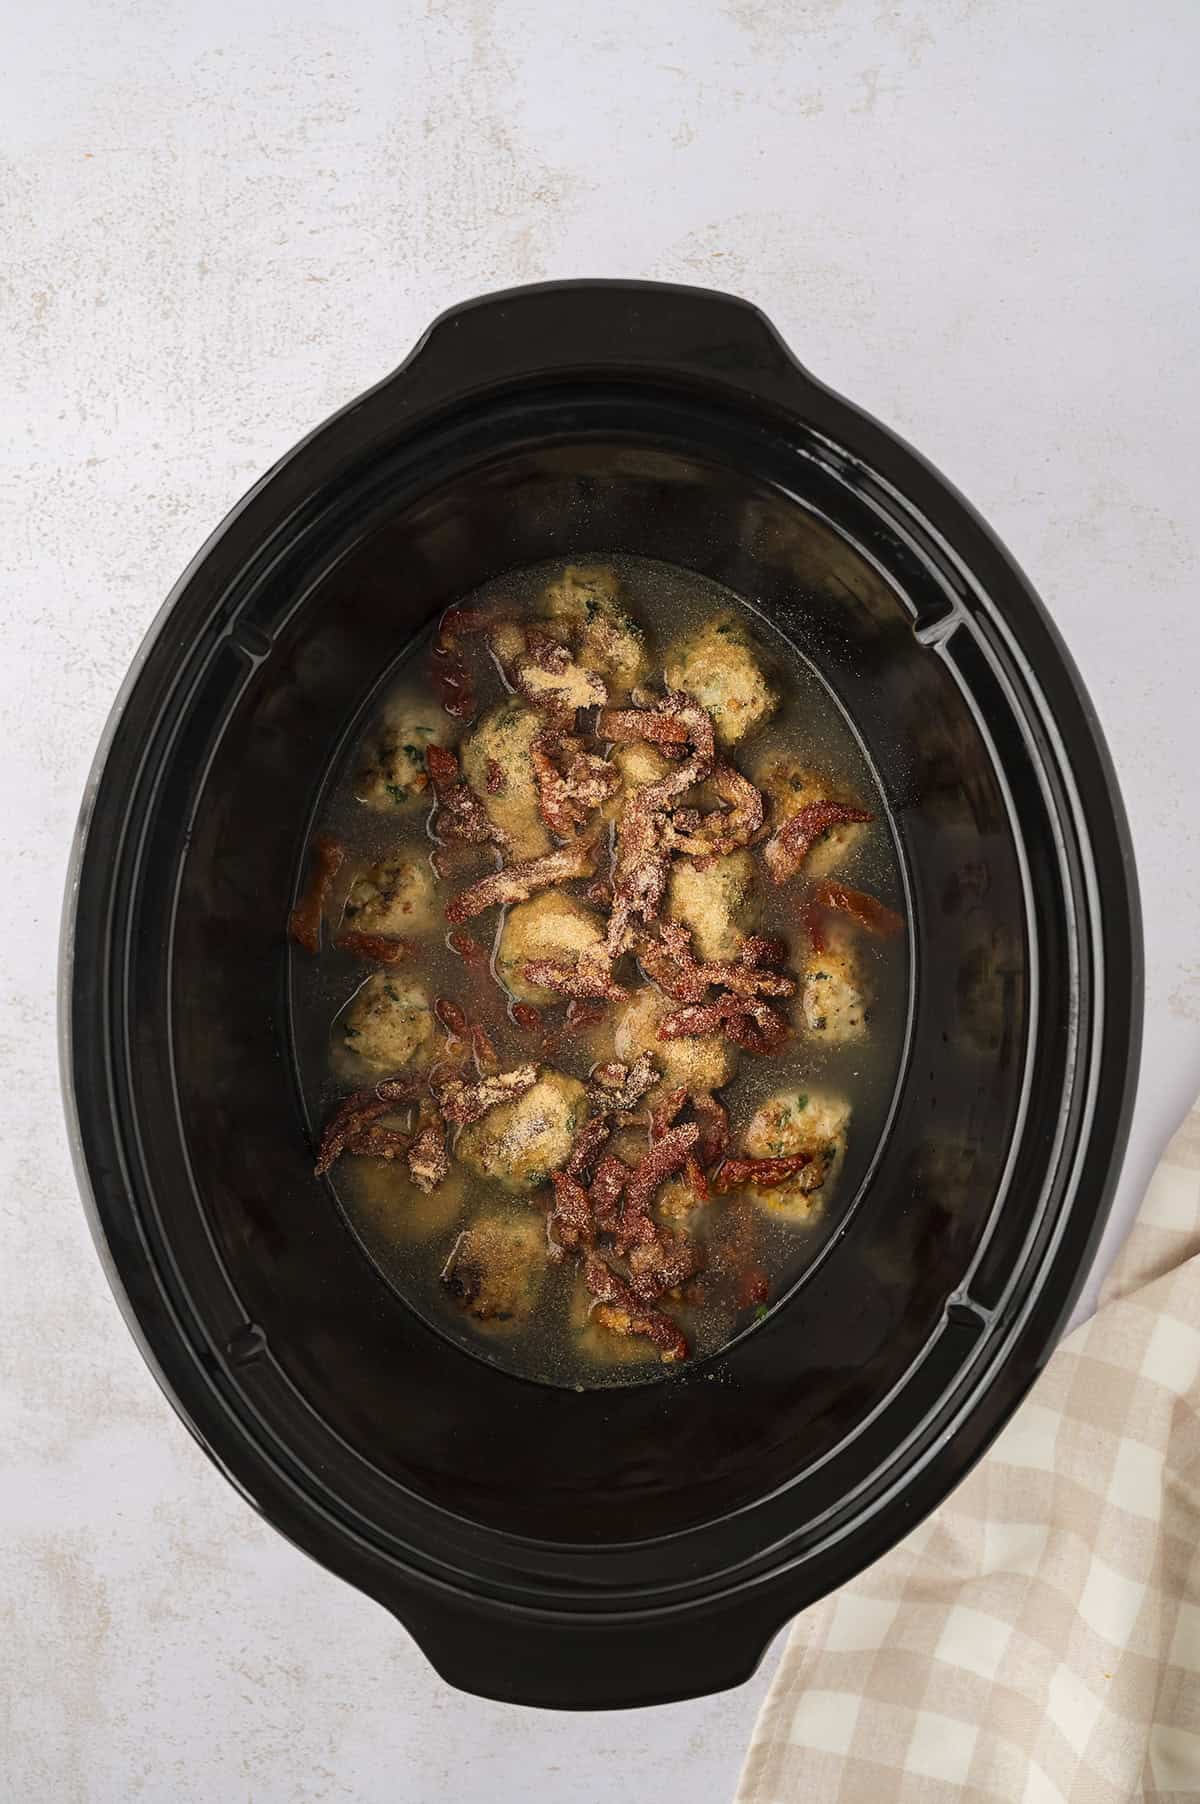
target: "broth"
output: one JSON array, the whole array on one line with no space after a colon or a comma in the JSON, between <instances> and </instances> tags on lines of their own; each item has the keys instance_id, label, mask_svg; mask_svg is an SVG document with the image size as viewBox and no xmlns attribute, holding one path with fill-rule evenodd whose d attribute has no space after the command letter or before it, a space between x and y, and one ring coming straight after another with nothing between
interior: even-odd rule
<instances>
[{"instance_id":1,"label":"broth","mask_svg":"<svg viewBox=\"0 0 1200 1804\"><path fill-rule=\"evenodd\" d=\"M485 1360L532 1380L579 1387L643 1382L685 1368L672 1328L694 1362L753 1325L794 1286L840 1225L874 1155L892 1097L903 1037L906 961L899 936L900 878L878 786L840 707L802 654L738 596L685 570L623 556L528 568L488 583L406 651L332 776L319 826L344 860L327 885L321 952L292 959L293 1015L301 1081L317 1137L344 1099L400 1072L417 1095L375 1115L328 1171L339 1204L381 1274L429 1323ZM717 771L653 817L688 844L732 830L719 767L729 765L765 796L766 818L749 845L706 859L671 850L662 909L630 925L638 947L609 962L609 977L629 998L601 1000L530 988L528 962L551 958L556 983L594 982L611 908L594 887L609 872L616 830L632 794L685 768L697 747L660 699L666 685L694 696L716 728ZM622 1199L586 1214L578 1247L560 1171L583 1126L606 1105L596 1067L631 1067L646 1050L660 1082L609 1120L613 1134L580 1169L584 1190L607 1155L635 1170L649 1150L647 1118L668 1090L714 1091L728 1115L728 1160L673 1170L638 1213L627 1178ZM662 1041L656 1028L690 1006L706 1010L733 995L714 980L690 1005L680 967L655 947L656 916L692 927L692 955L712 971L759 971L770 1013L791 1030L776 1051L742 1050L728 1036L775 1039L766 1017L730 1015L717 1032ZM494 870L597 836L595 876L567 877L447 928L445 905ZM435 1151L442 1130L435 1108L477 1110L488 1094L474 1088L495 1063L504 1074L535 1065L536 1081L464 1125L450 1122L448 1173L426 1192L415 1182L403 1145L431 1124ZM782 823L799 810L809 832L829 800L873 818L837 821L817 838L795 874L776 884L767 863ZM596 737L597 667L608 691L610 728L639 726L610 712L641 705L671 742ZM435 806L429 746L458 751L472 795ZM688 1100L668 1133L681 1145L693 1120L692 1160L711 1154L714 1114ZM562 819L532 765L548 734L554 769L576 778ZM666 1271L663 1248L685 1249L683 1280L650 1298ZM486 1034L480 1067L457 1009ZM605 768L574 767L564 731ZM737 1159L792 1159L741 1177ZM787 948L742 954L750 935ZM474 841L445 836L469 815ZM485 816L504 845L479 842ZM670 996L644 971L641 956L653 963ZM621 1331L649 1315L654 1331Z\"/></svg>"}]
</instances>

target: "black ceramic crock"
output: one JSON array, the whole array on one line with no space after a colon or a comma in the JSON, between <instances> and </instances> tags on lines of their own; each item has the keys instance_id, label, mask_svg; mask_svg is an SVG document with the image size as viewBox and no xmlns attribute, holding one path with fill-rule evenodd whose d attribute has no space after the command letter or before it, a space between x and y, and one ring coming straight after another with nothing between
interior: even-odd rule
<instances>
[{"instance_id":1,"label":"black ceramic crock","mask_svg":"<svg viewBox=\"0 0 1200 1804\"><path fill-rule=\"evenodd\" d=\"M459 307L438 320L402 368L302 442L232 511L178 583L136 663L106 734L83 807L68 897L62 976L64 1081L80 1181L113 1289L162 1387L212 1459L283 1534L399 1616L446 1679L486 1696L566 1708L647 1704L729 1687L749 1675L776 1627L881 1554L949 1491L996 1434L1047 1356L1097 1246L1126 1133L1139 1047L1142 955L1131 848L1110 765L1077 673L1027 581L962 497L896 437L810 377L754 308L714 292L632 283L585 282L516 290ZM510 1377L442 1339L383 1282L317 1178L295 1071L285 922L327 770L381 679L425 621L463 592L501 571L551 557L621 551L665 560L728 584L781 624L839 697L883 785L908 896L911 1001L903 1066L885 1138L840 1231L769 1319L718 1356L661 1383L579 1394Z\"/></svg>"}]
</instances>

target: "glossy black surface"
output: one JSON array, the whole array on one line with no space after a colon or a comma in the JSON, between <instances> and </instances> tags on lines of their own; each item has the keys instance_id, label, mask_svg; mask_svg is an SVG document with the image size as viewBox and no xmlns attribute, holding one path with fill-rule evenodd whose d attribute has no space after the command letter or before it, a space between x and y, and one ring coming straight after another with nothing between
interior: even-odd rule
<instances>
[{"instance_id":1,"label":"glossy black surface","mask_svg":"<svg viewBox=\"0 0 1200 1804\"><path fill-rule=\"evenodd\" d=\"M960 498L908 449L803 373L759 314L724 295L630 284L576 284L499 295L443 317L401 371L301 444L233 513L180 582L117 714L86 805L66 928L63 1062L81 1173L112 1280L167 1393L216 1460L282 1531L400 1615L447 1678L485 1694L570 1707L643 1703L710 1690L745 1678L777 1624L878 1555L942 1497L994 1434L1044 1359L1102 1227L1132 1097L1140 1017L1140 941L1129 843L1107 759L1076 674L1026 582ZM729 584L780 621L840 695L880 776L909 888L914 1003L906 1065L877 1167L843 1235L785 1308L742 1342L671 1383L574 1395L490 1370L423 1327L363 1256L311 1167L292 1061L283 927L322 778L365 697L428 616L499 570L585 550L661 557Z\"/></svg>"}]
</instances>

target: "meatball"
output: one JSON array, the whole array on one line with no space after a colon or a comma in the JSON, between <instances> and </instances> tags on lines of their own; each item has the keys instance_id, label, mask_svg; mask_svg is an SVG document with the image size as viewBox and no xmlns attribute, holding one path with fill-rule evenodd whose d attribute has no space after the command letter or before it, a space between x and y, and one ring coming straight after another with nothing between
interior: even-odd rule
<instances>
[{"instance_id":1,"label":"meatball","mask_svg":"<svg viewBox=\"0 0 1200 1804\"><path fill-rule=\"evenodd\" d=\"M683 1086L691 1093L714 1091L730 1081L736 1066L737 1050L719 1036L663 1041L656 1036L660 1020L677 1006L650 986L640 988L622 1008L614 1028L614 1052L617 1059L629 1065L643 1052L649 1052L661 1076L661 1085L669 1089Z\"/></svg>"},{"instance_id":2,"label":"meatball","mask_svg":"<svg viewBox=\"0 0 1200 1804\"><path fill-rule=\"evenodd\" d=\"M499 941L496 963L497 973L510 992L521 1001L536 1004L551 1004L563 1000L560 994L528 982L523 974L524 961L536 959L559 959L574 962L584 950L601 946L605 929L599 917L571 896L549 889L509 910Z\"/></svg>"},{"instance_id":3,"label":"meatball","mask_svg":"<svg viewBox=\"0 0 1200 1804\"><path fill-rule=\"evenodd\" d=\"M545 670L532 659L518 669L517 685L530 701L539 707L570 712L604 702L608 692L602 681L580 661L568 658L561 669Z\"/></svg>"},{"instance_id":4,"label":"meatball","mask_svg":"<svg viewBox=\"0 0 1200 1804\"><path fill-rule=\"evenodd\" d=\"M426 858L420 854L402 852L364 869L352 882L345 905L343 926L357 932L403 936L431 933L439 922L434 879Z\"/></svg>"},{"instance_id":5,"label":"meatball","mask_svg":"<svg viewBox=\"0 0 1200 1804\"><path fill-rule=\"evenodd\" d=\"M735 957L747 933L757 924L762 903L754 856L746 849L698 865L688 860L674 861L667 894L667 916L691 928L695 949L703 960L730 960Z\"/></svg>"},{"instance_id":6,"label":"meatball","mask_svg":"<svg viewBox=\"0 0 1200 1804\"><path fill-rule=\"evenodd\" d=\"M552 1070L543 1070L535 1084L519 1098L492 1108L481 1120L462 1129L455 1150L457 1157L479 1176L492 1180L509 1190L527 1193L547 1183L550 1173L566 1164L576 1134L588 1115L586 1088L573 1078Z\"/></svg>"},{"instance_id":7,"label":"meatball","mask_svg":"<svg viewBox=\"0 0 1200 1804\"><path fill-rule=\"evenodd\" d=\"M801 975L801 1011L806 1029L829 1045L842 1045L860 1041L866 1037L870 996L867 981L855 946L849 935L837 934L823 951L810 953Z\"/></svg>"},{"instance_id":8,"label":"meatball","mask_svg":"<svg viewBox=\"0 0 1200 1804\"><path fill-rule=\"evenodd\" d=\"M370 1241L383 1244L428 1240L450 1228L464 1207L465 1183L462 1173L452 1171L434 1190L426 1194L413 1182L404 1160L386 1160L370 1157L344 1157L338 1168L338 1189L347 1196Z\"/></svg>"},{"instance_id":9,"label":"meatball","mask_svg":"<svg viewBox=\"0 0 1200 1804\"><path fill-rule=\"evenodd\" d=\"M462 751L463 772L473 791L481 799L490 819L509 837L512 858L520 860L549 852L552 841L538 811L538 792L531 761L531 744L545 725L540 715L513 696L486 713L465 742ZM495 768L499 768L502 787L494 787Z\"/></svg>"},{"instance_id":10,"label":"meatball","mask_svg":"<svg viewBox=\"0 0 1200 1804\"><path fill-rule=\"evenodd\" d=\"M569 565L545 586L538 609L545 619L562 627L570 633L581 631L589 617L603 611L611 614L619 611L620 582L614 569L606 564Z\"/></svg>"},{"instance_id":11,"label":"meatball","mask_svg":"<svg viewBox=\"0 0 1200 1804\"><path fill-rule=\"evenodd\" d=\"M791 756L774 756L760 765L752 778L767 799L769 828L774 832L802 808L818 802L834 801L861 808L861 802L845 785L820 775ZM820 836L807 855L804 866L805 872L815 877L826 876L845 864L869 831L868 823L851 822L835 825Z\"/></svg>"},{"instance_id":12,"label":"meatball","mask_svg":"<svg viewBox=\"0 0 1200 1804\"><path fill-rule=\"evenodd\" d=\"M768 682L748 634L735 615L726 613L714 617L679 641L668 654L665 669L668 688L691 693L712 716L717 742L728 748L736 744L775 713L779 698Z\"/></svg>"},{"instance_id":13,"label":"meatball","mask_svg":"<svg viewBox=\"0 0 1200 1804\"><path fill-rule=\"evenodd\" d=\"M354 789L359 800L375 810L388 811L412 806L425 796L429 782L424 756L428 745L448 746L454 725L436 702L417 700L394 703L384 714L368 745L367 755Z\"/></svg>"},{"instance_id":14,"label":"meatball","mask_svg":"<svg viewBox=\"0 0 1200 1804\"><path fill-rule=\"evenodd\" d=\"M619 579L609 566L567 566L562 575L547 586L541 608L547 620L568 629L575 644L578 663L604 679L613 698L623 698L647 676L650 662L644 632L621 607Z\"/></svg>"},{"instance_id":15,"label":"meatball","mask_svg":"<svg viewBox=\"0 0 1200 1804\"><path fill-rule=\"evenodd\" d=\"M813 1090L806 1092L787 1091L776 1094L760 1106L747 1127L744 1140L745 1154L752 1158L782 1158L805 1150L813 1154L811 1162L782 1184L766 1190L751 1186L748 1193L757 1204L799 1222L814 1218L826 1200L843 1163L851 1110L848 1100L834 1092Z\"/></svg>"},{"instance_id":16,"label":"meatball","mask_svg":"<svg viewBox=\"0 0 1200 1804\"><path fill-rule=\"evenodd\" d=\"M489 635L490 648L510 681L517 666L527 654L524 629L515 621L502 620L496 623Z\"/></svg>"},{"instance_id":17,"label":"meatball","mask_svg":"<svg viewBox=\"0 0 1200 1804\"><path fill-rule=\"evenodd\" d=\"M543 1220L534 1211L522 1215L480 1214L458 1235L440 1276L443 1287L460 1309L478 1323L499 1323L527 1321L536 1303L546 1269L546 1240Z\"/></svg>"},{"instance_id":18,"label":"meatball","mask_svg":"<svg viewBox=\"0 0 1200 1804\"><path fill-rule=\"evenodd\" d=\"M359 989L346 1012L342 1032L348 1049L357 1059L380 1070L393 1071L428 1062L434 1048L436 1029L427 992L420 983L386 970L372 975Z\"/></svg>"}]
</instances>

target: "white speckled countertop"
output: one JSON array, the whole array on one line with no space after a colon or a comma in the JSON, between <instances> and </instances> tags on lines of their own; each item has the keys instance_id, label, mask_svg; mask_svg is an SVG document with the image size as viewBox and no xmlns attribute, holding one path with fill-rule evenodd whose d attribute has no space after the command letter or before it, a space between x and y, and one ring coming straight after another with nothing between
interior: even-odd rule
<instances>
[{"instance_id":1,"label":"white speckled countertop","mask_svg":"<svg viewBox=\"0 0 1200 1804\"><path fill-rule=\"evenodd\" d=\"M0 1373L2 1377L0 1792L24 1804L394 1804L602 1804L630 1793L724 1804L769 1673L708 1703L575 1719L475 1702L444 1687L393 1621L268 1531L201 1455L160 1396L110 1301L78 1203L58 1110L53 1007L57 923L68 845L93 746L128 661L176 574L243 489L304 431L395 364L435 313L461 296L522 280L584 274L640 275L731 287L760 302L809 366L909 437L965 490L1031 573L1076 654L1108 734L1131 814L1145 893L1149 978L1145 1074L1110 1249L1167 1134L1200 1084L1200 831L1197 823L1200 332L1195 74L1200 16L1192 0L1078 5L1071 0L730 0L563 6L559 0L275 0L42 0L8 33L0 121L3 179L0 722L5 870L0 941Z\"/></svg>"}]
</instances>

